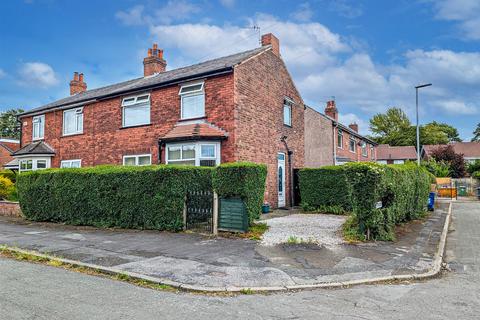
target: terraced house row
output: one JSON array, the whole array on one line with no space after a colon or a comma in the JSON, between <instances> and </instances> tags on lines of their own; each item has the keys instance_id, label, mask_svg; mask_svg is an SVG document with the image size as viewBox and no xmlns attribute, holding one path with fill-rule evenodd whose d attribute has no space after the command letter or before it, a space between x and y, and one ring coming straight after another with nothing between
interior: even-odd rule
<instances>
[{"instance_id":1,"label":"terraced house row","mask_svg":"<svg viewBox=\"0 0 480 320\"><path fill-rule=\"evenodd\" d=\"M273 34L264 34L262 38L262 47L186 67L167 71L163 51L154 44L143 61L144 69L143 77L87 91L86 77L81 73L75 73L70 83L71 96L25 112L19 116L22 130L21 148L13 153L20 171L35 170L53 167L71 168L109 164L137 165L166 164L214 166L224 162L249 161L266 164L268 168L267 187L265 198L273 207L291 206L294 202L294 171L305 166L318 166L342 163L346 161L365 161L374 159L376 144L360 135L356 126L344 126L338 122L338 113L334 103L329 101L324 115L305 105L281 57L279 41Z\"/></svg>"}]
</instances>

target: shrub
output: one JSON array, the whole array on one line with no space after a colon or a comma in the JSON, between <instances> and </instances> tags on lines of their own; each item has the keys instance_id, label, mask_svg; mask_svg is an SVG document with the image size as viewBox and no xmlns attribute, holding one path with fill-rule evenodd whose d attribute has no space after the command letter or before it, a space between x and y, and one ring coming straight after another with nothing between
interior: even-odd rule
<instances>
[{"instance_id":1,"label":"shrub","mask_svg":"<svg viewBox=\"0 0 480 320\"><path fill-rule=\"evenodd\" d=\"M427 161L423 162L422 161L422 166L424 166L427 171L428 171L436 177L450 177L451 173L450 165L449 163L442 160L443 161L437 161L433 158Z\"/></svg>"},{"instance_id":2,"label":"shrub","mask_svg":"<svg viewBox=\"0 0 480 320\"><path fill-rule=\"evenodd\" d=\"M472 173L472 177L476 179L480 179L480 171L475 171L477 172Z\"/></svg>"},{"instance_id":3,"label":"shrub","mask_svg":"<svg viewBox=\"0 0 480 320\"><path fill-rule=\"evenodd\" d=\"M328 166L326 167L312 169L308 168L300 170L299 174L300 182L300 192L302 201L301 205L304 211L309 211L326 212L340 214L351 211L351 204L349 191L343 166Z\"/></svg>"},{"instance_id":4,"label":"shrub","mask_svg":"<svg viewBox=\"0 0 480 320\"><path fill-rule=\"evenodd\" d=\"M11 170L0 170L0 177L5 177L9 179L10 180L15 183L16 179L16 173Z\"/></svg>"},{"instance_id":5,"label":"shrub","mask_svg":"<svg viewBox=\"0 0 480 320\"><path fill-rule=\"evenodd\" d=\"M316 202L316 208L322 209L330 205L335 201L324 196L326 192L332 197L340 196L342 200L335 205L343 205L343 211L351 211L353 217L349 221L349 234L362 235L366 238L386 240L394 239L394 226L401 222L419 218L424 214L431 180L431 176L425 169L414 164L396 165L384 165L369 163L351 163L342 166L334 167L327 167L316 169L302 169L300 175L300 186L302 199L309 199L310 203L303 204L303 207L311 207L314 197L324 200ZM333 181L336 174L339 180L345 180L344 184L329 184L324 182L324 178ZM303 198L308 191L314 194L306 194L307 198ZM381 207L377 208L379 202L383 203ZM316 181L318 188L314 187Z\"/></svg>"},{"instance_id":6,"label":"shrub","mask_svg":"<svg viewBox=\"0 0 480 320\"><path fill-rule=\"evenodd\" d=\"M0 175L0 199L3 200L11 200L15 192L15 186L13 182L8 178Z\"/></svg>"},{"instance_id":7,"label":"shrub","mask_svg":"<svg viewBox=\"0 0 480 320\"><path fill-rule=\"evenodd\" d=\"M247 162L240 162L236 163L230 163L222 164L215 169L213 173L213 187L219 197L240 197L245 203L249 218L250 223L259 218L261 213L261 209L264 197L267 170L266 166Z\"/></svg>"},{"instance_id":8,"label":"shrub","mask_svg":"<svg viewBox=\"0 0 480 320\"><path fill-rule=\"evenodd\" d=\"M92 168L70 169L52 169L35 171L19 174L17 184L19 198L23 214L29 219L39 221L50 221L78 225L90 225L102 227L112 227L169 230L174 231L183 229L183 213L184 201L187 191L206 190L211 190L211 176L212 168L181 166L154 166L142 167L101 166Z\"/></svg>"},{"instance_id":9,"label":"shrub","mask_svg":"<svg viewBox=\"0 0 480 320\"><path fill-rule=\"evenodd\" d=\"M467 172L471 175L473 175L474 172L480 171L480 159L479 161L478 159L473 162L469 163L467 166Z\"/></svg>"},{"instance_id":10,"label":"shrub","mask_svg":"<svg viewBox=\"0 0 480 320\"><path fill-rule=\"evenodd\" d=\"M442 146L438 147L431 152L431 157L438 161L444 161L449 164L451 173L450 176L453 178L463 178L466 174L465 163L464 159L463 154L456 154L452 145L448 145L446 146Z\"/></svg>"}]
</instances>

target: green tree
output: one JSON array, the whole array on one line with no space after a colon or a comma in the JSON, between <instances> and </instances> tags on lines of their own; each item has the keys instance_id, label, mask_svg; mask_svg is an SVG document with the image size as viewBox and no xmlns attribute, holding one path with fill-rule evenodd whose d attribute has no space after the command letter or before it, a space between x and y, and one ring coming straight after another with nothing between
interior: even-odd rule
<instances>
[{"instance_id":1,"label":"green tree","mask_svg":"<svg viewBox=\"0 0 480 320\"><path fill-rule=\"evenodd\" d=\"M445 123L439 123L435 121L432 122L427 124L426 123L425 127L427 131L431 131L433 135L438 135L438 139L445 139L441 137L443 135L439 133L442 132L446 135L448 142L460 142L462 141L459 136L458 130L452 126L449 125Z\"/></svg>"},{"instance_id":2,"label":"green tree","mask_svg":"<svg viewBox=\"0 0 480 320\"><path fill-rule=\"evenodd\" d=\"M4 111L0 113L0 136L6 138L11 138L20 139L20 124L17 120L17 115L25 111L20 108L16 109L11 109Z\"/></svg>"},{"instance_id":3,"label":"green tree","mask_svg":"<svg viewBox=\"0 0 480 320\"><path fill-rule=\"evenodd\" d=\"M382 143L387 143L387 142L379 141L383 139L390 140L401 139L400 136L404 135L404 131L409 129L411 125L410 121L405 113L400 108L392 107L387 110L385 114L379 113L373 116L370 120L370 129L378 141Z\"/></svg>"},{"instance_id":4,"label":"green tree","mask_svg":"<svg viewBox=\"0 0 480 320\"><path fill-rule=\"evenodd\" d=\"M480 123L478 123L476 128L473 132L474 136L471 140L472 142L476 142L480 141Z\"/></svg>"}]
</instances>

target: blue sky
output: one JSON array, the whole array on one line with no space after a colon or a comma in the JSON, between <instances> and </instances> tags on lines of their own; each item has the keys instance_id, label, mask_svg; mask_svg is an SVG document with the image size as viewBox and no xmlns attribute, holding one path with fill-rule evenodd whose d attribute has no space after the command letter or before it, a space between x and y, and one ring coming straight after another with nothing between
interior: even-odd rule
<instances>
[{"instance_id":1,"label":"blue sky","mask_svg":"<svg viewBox=\"0 0 480 320\"><path fill-rule=\"evenodd\" d=\"M457 126L463 139L469 139L480 117L480 0L377 0L243 1L239 0L101 1L18 0L0 2L0 110L16 107L33 108L68 95L68 83L74 71L84 72L89 89L142 76L142 61L148 47L155 41L164 49L169 69L244 50L258 46L258 34L251 26L259 26L261 33L272 32L280 38L281 52L306 103L322 111L330 96L335 96L343 123L358 122L362 132L367 134L369 117L392 106L400 106L414 120L414 85L426 82L435 84L421 92L421 123L437 120Z\"/></svg>"}]
</instances>

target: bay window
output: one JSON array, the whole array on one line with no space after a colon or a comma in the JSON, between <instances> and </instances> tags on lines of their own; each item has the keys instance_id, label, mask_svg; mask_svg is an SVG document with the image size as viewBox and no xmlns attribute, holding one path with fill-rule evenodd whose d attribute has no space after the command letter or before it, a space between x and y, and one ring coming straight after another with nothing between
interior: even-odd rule
<instances>
[{"instance_id":1,"label":"bay window","mask_svg":"<svg viewBox=\"0 0 480 320\"><path fill-rule=\"evenodd\" d=\"M83 108L75 108L77 109L65 110L63 113L63 135L67 135L78 134L83 133Z\"/></svg>"},{"instance_id":2,"label":"bay window","mask_svg":"<svg viewBox=\"0 0 480 320\"><path fill-rule=\"evenodd\" d=\"M123 113L122 118L123 118L122 125L123 127L127 127L150 124L150 94L144 94L136 96L124 98L122 102Z\"/></svg>"},{"instance_id":3,"label":"bay window","mask_svg":"<svg viewBox=\"0 0 480 320\"><path fill-rule=\"evenodd\" d=\"M189 84L181 86L179 93L181 101L181 119L188 119L204 117L205 115L205 104L204 83Z\"/></svg>"},{"instance_id":4,"label":"bay window","mask_svg":"<svg viewBox=\"0 0 480 320\"><path fill-rule=\"evenodd\" d=\"M22 172L36 170L40 170L50 168L50 165L51 161L50 157L29 157L27 158L20 158L19 161L19 172Z\"/></svg>"},{"instance_id":5,"label":"bay window","mask_svg":"<svg viewBox=\"0 0 480 320\"><path fill-rule=\"evenodd\" d=\"M32 139L35 140L43 139L44 137L45 117L45 115L40 115L38 116L34 116L32 120L33 124L32 133Z\"/></svg>"},{"instance_id":6,"label":"bay window","mask_svg":"<svg viewBox=\"0 0 480 320\"><path fill-rule=\"evenodd\" d=\"M217 142L194 142L190 143L185 143L167 144L166 151L166 163L169 164L188 165L197 166L217 166L220 162L220 144Z\"/></svg>"}]
</instances>

